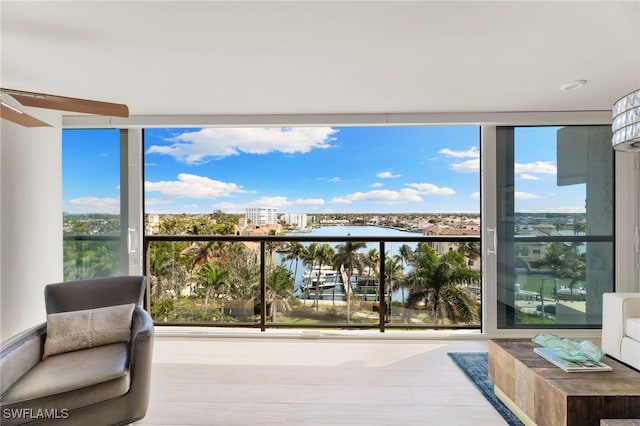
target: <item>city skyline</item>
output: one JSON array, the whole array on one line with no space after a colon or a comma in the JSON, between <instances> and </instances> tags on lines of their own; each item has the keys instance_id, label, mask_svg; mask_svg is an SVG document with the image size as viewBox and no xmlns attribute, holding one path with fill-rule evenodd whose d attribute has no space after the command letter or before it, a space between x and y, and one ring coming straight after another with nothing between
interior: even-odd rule
<instances>
[{"instance_id":1,"label":"city skyline","mask_svg":"<svg viewBox=\"0 0 640 426\"><path fill-rule=\"evenodd\" d=\"M145 212L150 213L206 213L218 210L238 214L251 207L276 207L279 213L480 213L480 136L478 126L427 126L337 127L321 127L219 128L189 129L145 129ZM105 130L77 131L64 131L63 156L64 210L71 213L117 213L119 204L119 131ZM524 129L517 141L514 193L517 211L580 213L579 199L584 196L575 187L556 187L555 128Z\"/></svg>"}]
</instances>

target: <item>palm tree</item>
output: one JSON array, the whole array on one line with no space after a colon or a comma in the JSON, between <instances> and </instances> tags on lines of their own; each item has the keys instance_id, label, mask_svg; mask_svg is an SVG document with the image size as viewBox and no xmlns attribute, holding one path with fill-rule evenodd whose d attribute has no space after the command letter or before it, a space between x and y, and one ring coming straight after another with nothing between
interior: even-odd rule
<instances>
[{"instance_id":1,"label":"palm tree","mask_svg":"<svg viewBox=\"0 0 640 426\"><path fill-rule=\"evenodd\" d=\"M392 292L394 288L396 283L402 281L403 274L399 260L397 257L387 257L385 261L385 286L389 294L389 301L387 307L387 312L385 313L385 317L386 321L391 321L391 312Z\"/></svg>"},{"instance_id":2,"label":"palm tree","mask_svg":"<svg viewBox=\"0 0 640 426\"><path fill-rule=\"evenodd\" d=\"M157 242L154 246L154 250L149 250L149 254L148 277L150 282L151 298L152 305L166 298L177 298L186 287L188 282L188 273L186 265L176 256L174 256L168 242Z\"/></svg>"},{"instance_id":3,"label":"palm tree","mask_svg":"<svg viewBox=\"0 0 640 426\"><path fill-rule=\"evenodd\" d=\"M294 241L289 244L288 251L286 255L284 256L283 261L290 261L289 268L290 271L294 261L295 261L295 267L293 273L294 280L297 275L298 263L301 258L302 258L305 248L300 242Z\"/></svg>"},{"instance_id":4,"label":"palm tree","mask_svg":"<svg viewBox=\"0 0 640 426\"><path fill-rule=\"evenodd\" d=\"M225 294L226 279L229 275L229 270L217 267L218 266L207 263L198 271L198 276L200 279L205 291L205 306L208 305L210 295L213 291L217 299L220 295ZM221 309L223 313L223 306Z\"/></svg>"},{"instance_id":5,"label":"palm tree","mask_svg":"<svg viewBox=\"0 0 640 426\"><path fill-rule=\"evenodd\" d=\"M438 257L435 250L423 243L419 243L414 255L409 262L415 269L404 277L409 290L407 302L408 306L415 306L422 302L430 311L431 320L435 324L442 323L446 320L458 322L459 321L468 323L477 320L474 295L460 286L480 281L480 277L478 273L467 268L465 264L464 257L460 252L452 250Z\"/></svg>"},{"instance_id":6,"label":"palm tree","mask_svg":"<svg viewBox=\"0 0 640 426\"><path fill-rule=\"evenodd\" d=\"M318 249L319 245L316 241L306 246L300 256L302 260L303 264L307 266L309 271L309 276L307 281L304 285L304 291L306 295L303 300L303 306L306 305L306 299L308 299L313 277L312 277L316 259L315 258L315 254Z\"/></svg>"},{"instance_id":7,"label":"palm tree","mask_svg":"<svg viewBox=\"0 0 640 426\"><path fill-rule=\"evenodd\" d=\"M556 275L570 280L569 286L572 297L573 291L576 283L586 280L586 259L584 254L577 253L577 248L567 246L562 243L551 243L547 249L543 257L540 262L540 266L546 266L553 270Z\"/></svg>"},{"instance_id":8,"label":"palm tree","mask_svg":"<svg viewBox=\"0 0 640 426\"><path fill-rule=\"evenodd\" d=\"M362 270L362 261L357 251L362 248L366 247L366 243L362 242L348 241L337 246L337 251L333 258L334 269L340 271L347 270L347 278L344 284L347 297L347 323L349 323L351 314L350 306L352 290L351 283L351 274L354 269Z\"/></svg>"},{"instance_id":9,"label":"palm tree","mask_svg":"<svg viewBox=\"0 0 640 426\"><path fill-rule=\"evenodd\" d=\"M379 272L380 252L375 248L371 248L362 258L363 266L367 269L367 273L366 284L364 288L364 300L366 300L366 295L367 287L370 283L375 282L375 278L379 276Z\"/></svg>"},{"instance_id":10,"label":"palm tree","mask_svg":"<svg viewBox=\"0 0 640 426\"><path fill-rule=\"evenodd\" d=\"M272 268L266 279L266 300L269 304L272 321L275 322L277 318L277 305L280 304L283 309L291 309L288 303L288 299L293 296L294 285L294 281L290 271L285 267L281 265L278 265Z\"/></svg>"},{"instance_id":11,"label":"palm tree","mask_svg":"<svg viewBox=\"0 0 640 426\"><path fill-rule=\"evenodd\" d=\"M269 272L273 265L273 253L282 247L283 243L279 241L274 241L266 240L265 243L265 253L266 257L265 262L265 270ZM275 231L270 231L270 235L275 235Z\"/></svg>"},{"instance_id":12,"label":"palm tree","mask_svg":"<svg viewBox=\"0 0 640 426\"><path fill-rule=\"evenodd\" d=\"M192 269L203 265L208 262L217 262L223 259L224 246L224 242L220 241L209 241L205 243L194 243L182 252L182 254L192 254L188 261L188 266Z\"/></svg>"},{"instance_id":13,"label":"palm tree","mask_svg":"<svg viewBox=\"0 0 640 426\"><path fill-rule=\"evenodd\" d=\"M481 256L481 250L480 243L476 241L471 242L462 242L458 244L458 251L462 253L472 263Z\"/></svg>"},{"instance_id":14,"label":"palm tree","mask_svg":"<svg viewBox=\"0 0 640 426\"><path fill-rule=\"evenodd\" d=\"M225 262L221 265L230 271L229 277L227 279L229 289L229 293L234 299L248 301L255 300L260 297L260 267L258 255L255 251L247 248L242 242L230 243L226 251Z\"/></svg>"},{"instance_id":15,"label":"palm tree","mask_svg":"<svg viewBox=\"0 0 640 426\"><path fill-rule=\"evenodd\" d=\"M317 249L314 253L314 258L318 265L318 279L315 291L315 300L316 312L319 308L318 298L321 290L321 276L322 266L330 263L335 253L334 249L329 244L325 243L324 244L318 245Z\"/></svg>"},{"instance_id":16,"label":"palm tree","mask_svg":"<svg viewBox=\"0 0 640 426\"><path fill-rule=\"evenodd\" d=\"M414 252L407 244L402 244L399 248L396 258L401 261L400 267L403 274L405 270L405 263L407 263ZM394 289L401 288L401 295L403 306L406 302L405 297L405 287L402 280L396 282Z\"/></svg>"},{"instance_id":17,"label":"palm tree","mask_svg":"<svg viewBox=\"0 0 640 426\"><path fill-rule=\"evenodd\" d=\"M567 254L567 252L564 248L563 243L555 242L549 245L546 250L542 258L539 262L539 267L545 266L553 270L554 272L560 270L565 262Z\"/></svg>"}]
</instances>

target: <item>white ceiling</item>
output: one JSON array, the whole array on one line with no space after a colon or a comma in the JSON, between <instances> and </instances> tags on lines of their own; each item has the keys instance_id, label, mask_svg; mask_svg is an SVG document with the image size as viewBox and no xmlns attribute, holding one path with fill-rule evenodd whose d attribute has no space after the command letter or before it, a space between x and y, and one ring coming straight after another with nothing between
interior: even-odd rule
<instances>
[{"instance_id":1,"label":"white ceiling","mask_svg":"<svg viewBox=\"0 0 640 426\"><path fill-rule=\"evenodd\" d=\"M296 114L551 111L609 110L616 99L640 86L640 1L613 2L503 1L376 1L296 1L103 2L1 1L1 87L129 104L131 115ZM576 91L560 91L561 85L579 79L589 80L587 85Z\"/></svg>"}]
</instances>

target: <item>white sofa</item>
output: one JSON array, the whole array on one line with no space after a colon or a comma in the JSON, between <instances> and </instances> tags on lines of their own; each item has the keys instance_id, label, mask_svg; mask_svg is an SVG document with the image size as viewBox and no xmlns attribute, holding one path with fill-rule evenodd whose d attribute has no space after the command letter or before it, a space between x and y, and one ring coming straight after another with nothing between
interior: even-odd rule
<instances>
[{"instance_id":1,"label":"white sofa","mask_svg":"<svg viewBox=\"0 0 640 426\"><path fill-rule=\"evenodd\" d=\"M636 369L640 370L640 293L604 293L603 299L602 340L601 345L604 352L609 356L615 358Z\"/></svg>"}]
</instances>

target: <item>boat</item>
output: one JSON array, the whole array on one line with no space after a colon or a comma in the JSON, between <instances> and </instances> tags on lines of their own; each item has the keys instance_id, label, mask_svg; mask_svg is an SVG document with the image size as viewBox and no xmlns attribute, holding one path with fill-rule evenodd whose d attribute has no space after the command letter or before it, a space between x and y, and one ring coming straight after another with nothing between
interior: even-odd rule
<instances>
[{"instance_id":1,"label":"boat","mask_svg":"<svg viewBox=\"0 0 640 426\"><path fill-rule=\"evenodd\" d=\"M305 271L303 275L303 290L305 291L318 288L325 289L330 289L336 286L340 282L339 273L330 266L323 265L322 268L315 267L311 270Z\"/></svg>"}]
</instances>

